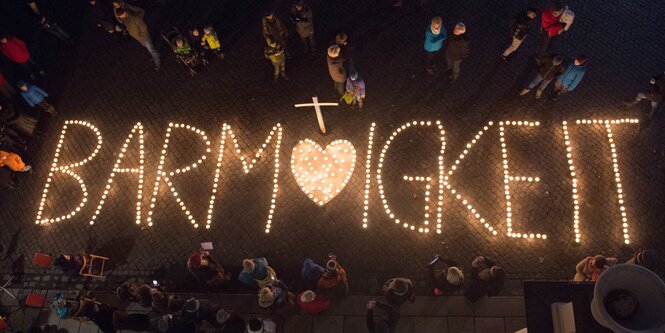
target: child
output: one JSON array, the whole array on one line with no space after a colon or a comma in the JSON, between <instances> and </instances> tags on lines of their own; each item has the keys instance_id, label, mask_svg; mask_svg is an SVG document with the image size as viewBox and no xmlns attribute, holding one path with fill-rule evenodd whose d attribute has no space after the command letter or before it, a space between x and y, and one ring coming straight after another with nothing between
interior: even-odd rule
<instances>
[{"instance_id":1,"label":"child","mask_svg":"<svg viewBox=\"0 0 665 333\"><path fill-rule=\"evenodd\" d=\"M285 72L285 62L286 58L284 52L284 48L277 41L273 41L267 40L266 42L267 44L264 50L265 58L270 60L274 67L274 83L277 83L280 74L285 80L289 80Z\"/></svg>"},{"instance_id":2,"label":"child","mask_svg":"<svg viewBox=\"0 0 665 333\"><path fill-rule=\"evenodd\" d=\"M221 42L217 34L211 26L207 26L203 28L204 34L201 38L201 44L205 49L210 50L222 59L224 58L224 53L221 52Z\"/></svg>"},{"instance_id":3,"label":"child","mask_svg":"<svg viewBox=\"0 0 665 333\"><path fill-rule=\"evenodd\" d=\"M20 157L16 154L6 151L0 150L0 167L6 166L10 169L15 172L26 172L30 170L31 166L25 164Z\"/></svg>"},{"instance_id":4,"label":"child","mask_svg":"<svg viewBox=\"0 0 665 333\"><path fill-rule=\"evenodd\" d=\"M353 71L347 79L346 84L346 92L353 97L351 104L353 108L357 103L360 109L364 108L363 107L363 102L365 98L366 89L365 88L365 83L363 79L359 75L357 71Z\"/></svg>"},{"instance_id":5,"label":"child","mask_svg":"<svg viewBox=\"0 0 665 333\"><path fill-rule=\"evenodd\" d=\"M23 81L19 81L18 86L21 91L21 95L24 99L31 107L38 106L45 112L52 114L56 114L55 108L51 104L46 101L46 97L48 97L48 93L43 90L37 86L32 84L29 84Z\"/></svg>"},{"instance_id":6,"label":"child","mask_svg":"<svg viewBox=\"0 0 665 333\"><path fill-rule=\"evenodd\" d=\"M187 56L191 54L192 49L190 45L180 37L175 38L175 46L176 44L175 52L180 55L183 56Z\"/></svg>"}]
</instances>

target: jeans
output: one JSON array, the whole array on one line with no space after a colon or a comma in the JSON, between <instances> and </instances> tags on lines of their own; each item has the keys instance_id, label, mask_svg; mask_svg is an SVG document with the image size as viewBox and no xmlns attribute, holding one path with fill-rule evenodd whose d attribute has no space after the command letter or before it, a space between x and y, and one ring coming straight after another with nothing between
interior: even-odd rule
<instances>
[{"instance_id":1,"label":"jeans","mask_svg":"<svg viewBox=\"0 0 665 333\"><path fill-rule=\"evenodd\" d=\"M150 38L149 37L144 40L145 41L140 41L140 42L150 53L154 62L157 67L161 66L161 57L160 53L156 50Z\"/></svg>"},{"instance_id":2,"label":"jeans","mask_svg":"<svg viewBox=\"0 0 665 333\"><path fill-rule=\"evenodd\" d=\"M462 61L462 59L457 59L449 57L446 57L447 63L447 69L452 71L451 77L454 81L455 80L459 77L460 71L460 65Z\"/></svg>"},{"instance_id":3,"label":"jeans","mask_svg":"<svg viewBox=\"0 0 665 333\"><path fill-rule=\"evenodd\" d=\"M315 52L316 48L316 44L313 32L307 36L300 36L302 42L304 46L306 53L309 49L310 52Z\"/></svg>"},{"instance_id":4,"label":"jeans","mask_svg":"<svg viewBox=\"0 0 665 333\"><path fill-rule=\"evenodd\" d=\"M552 80L553 79L546 80L540 75L542 74L538 74L534 80L528 85L528 89L530 90L539 85L539 86L538 90L542 91L546 89L546 88Z\"/></svg>"},{"instance_id":5,"label":"jeans","mask_svg":"<svg viewBox=\"0 0 665 333\"><path fill-rule=\"evenodd\" d=\"M504 57L508 57L508 56L519 48L523 41L523 39L521 40L513 36L511 45L504 51L503 56Z\"/></svg>"},{"instance_id":6,"label":"jeans","mask_svg":"<svg viewBox=\"0 0 665 333\"><path fill-rule=\"evenodd\" d=\"M351 106L355 106L357 103L362 110L363 107L364 97L360 96L355 96L354 95Z\"/></svg>"},{"instance_id":7,"label":"jeans","mask_svg":"<svg viewBox=\"0 0 665 333\"><path fill-rule=\"evenodd\" d=\"M345 82L338 82L334 81L334 88L337 93L340 97L344 95L345 89Z\"/></svg>"},{"instance_id":8,"label":"jeans","mask_svg":"<svg viewBox=\"0 0 665 333\"><path fill-rule=\"evenodd\" d=\"M280 73L281 72L283 77L284 75L285 77L285 62L283 61L281 62L273 62L274 70L274 76L277 77Z\"/></svg>"},{"instance_id":9,"label":"jeans","mask_svg":"<svg viewBox=\"0 0 665 333\"><path fill-rule=\"evenodd\" d=\"M429 52L431 51L426 51L426 69L433 69L434 67L434 61L437 56L438 56L439 52L440 51L435 51Z\"/></svg>"}]
</instances>

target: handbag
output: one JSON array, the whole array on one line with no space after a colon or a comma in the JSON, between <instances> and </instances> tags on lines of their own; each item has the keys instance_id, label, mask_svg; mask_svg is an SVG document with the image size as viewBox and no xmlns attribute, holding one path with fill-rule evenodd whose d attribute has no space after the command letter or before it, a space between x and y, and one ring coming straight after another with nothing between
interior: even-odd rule
<instances>
[{"instance_id":1,"label":"handbag","mask_svg":"<svg viewBox=\"0 0 665 333\"><path fill-rule=\"evenodd\" d=\"M348 92L345 92L341 99L342 100L344 100L347 104L351 104L353 100L354 96Z\"/></svg>"}]
</instances>

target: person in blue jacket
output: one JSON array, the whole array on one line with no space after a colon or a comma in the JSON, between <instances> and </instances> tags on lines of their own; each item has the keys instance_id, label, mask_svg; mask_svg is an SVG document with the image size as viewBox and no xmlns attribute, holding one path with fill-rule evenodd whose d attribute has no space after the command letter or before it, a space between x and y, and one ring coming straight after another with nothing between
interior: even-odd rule
<instances>
[{"instance_id":1,"label":"person in blue jacket","mask_svg":"<svg viewBox=\"0 0 665 333\"><path fill-rule=\"evenodd\" d=\"M560 95L567 92L572 91L576 88L581 81L585 73L587 60L586 56L580 54L575 57L573 61L569 62L561 75L557 79L555 83L555 93L552 99L555 102Z\"/></svg>"},{"instance_id":2,"label":"person in blue jacket","mask_svg":"<svg viewBox=\"0 0 665 333\"><path fill-rule=\"evenodd\" d=\"M21 95L26 102L32 107L37 106L45 112L52 114L55 114L55 109L51 104L46 101L46 97L48 97L48 93L39 87L35 85L27 83L23 81L19 81L18 86L21 91Z\"/></svg>"},{"instance_id":3,"label":"person in blue jacket","mask_svg":"<svg viewBox=\"0 0 665 333\"><path fill-rule=\"evenodd\" d=\"M437 17L432 18L430 26L427 28L425 33L424 48L426 52L426 72L430 75L435 75L435 66L434 61L439 52L443 45L443 43L446 38L446 30L442 25L442 21L441 17L437 16Z\"/></svg>"}]
</instances>

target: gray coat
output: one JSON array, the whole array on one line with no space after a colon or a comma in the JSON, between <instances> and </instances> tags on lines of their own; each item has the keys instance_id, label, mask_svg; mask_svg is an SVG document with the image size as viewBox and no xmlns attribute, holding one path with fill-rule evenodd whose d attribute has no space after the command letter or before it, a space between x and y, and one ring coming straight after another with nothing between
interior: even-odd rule
<instances>
[{"instance_id":1,"label":"gray coat","mask_svg":"<svg viewBox=\"0 0 665 333\"><path fill-rule=\"evenodd\" d=\"M344 59L340 56L333 58L327 55L327 62L330 75L334 82L346 82L347 74L344 65Z\"/></svg>"},{"instance_id":2,"label":"gray coat","mask_svg":"<svg viewBox=\"0 0 665 333\"><path fill-rule=\"evenodd\" d=\"M303 5L302 9L299 12L294 4L291 8L291 13L290 17L291 21L295 24L298 35L303 38L311 36L314 32L313 17L312 11L310 7Z\"/></svg>"}]
</instances>

